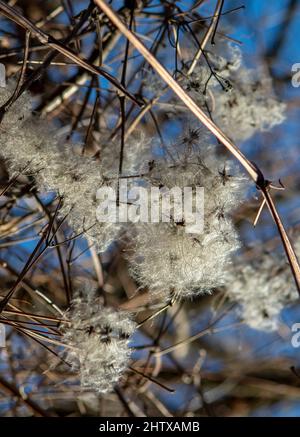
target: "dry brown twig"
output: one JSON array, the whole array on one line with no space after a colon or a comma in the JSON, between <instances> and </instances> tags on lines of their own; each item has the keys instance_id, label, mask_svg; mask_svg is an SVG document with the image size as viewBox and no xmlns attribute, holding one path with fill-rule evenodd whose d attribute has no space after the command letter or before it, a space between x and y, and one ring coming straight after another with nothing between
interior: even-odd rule
<instances>
[{"instance_id":1,"label":"dry brown twig","mask_svg":"<svg viewBox=\"0 0 300 437\"><path fill-rule=\"evenodd\" d=\"M21 14L14 8L11 7L0 0L0 9L5 16L12 20L25 29L38 39L43 44L59 52L76 64L91 73L97 75L101 75L111 82L121 94L126 96L136 104L142 107L142 105L125 87L120 84L118 80L111 75L101 67L97 67L82 59L78 56L70 49L66 48L64 45L57 41L52 37L41 30Z\"/></svg>"}]
</instances>

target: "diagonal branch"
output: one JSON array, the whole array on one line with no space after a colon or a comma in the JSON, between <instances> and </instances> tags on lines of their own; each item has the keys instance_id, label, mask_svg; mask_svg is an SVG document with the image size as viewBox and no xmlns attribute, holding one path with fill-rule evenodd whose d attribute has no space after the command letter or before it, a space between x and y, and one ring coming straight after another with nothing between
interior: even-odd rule
<instances>
[{"instance_id":1,"label":"diagonal branch","mask_svg":"<svg viewBox=\"0 0 300 437\"><path fill-rule=\"evenodd\" d=\"M266 189L268 184L259 168L255 164L248 160L244 154L240 150L226 135L202 110L196 103L182 88L159 61L152 54L133 32L131 32L119 17L104 0L94 0L95 4L104 12L111 21L142 55L166 83L197 118L202 123L208 128L211 132L235 157L239 161L261 191L266 201L273 219L276 225L282 241L296 284L299 293L300 295L300 267L296 255L283 224L268 190Z\"/></svg>"}]
</instances>

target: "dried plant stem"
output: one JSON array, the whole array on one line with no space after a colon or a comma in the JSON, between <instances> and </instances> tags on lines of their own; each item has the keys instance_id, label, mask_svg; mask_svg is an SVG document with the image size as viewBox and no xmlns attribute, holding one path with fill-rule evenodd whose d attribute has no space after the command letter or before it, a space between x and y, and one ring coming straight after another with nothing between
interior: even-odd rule
<instances>
[{"instance_id":1,"label":"dried plant stem","mask_svg":"<svg viewBox=\"0 0 300 437\"><path fill-rule=\"evenodd\" d=\"M119 81L102 68L97 67L82 59L69 49L49 35L42 31L31 22L31 21L24 17L15 9L6 4L1 0L0 1L0 9L2 13L15 22L30 32L42 43L55 50L59 52L65 56L79 66L83 68L93 74L97 75L101 75L109 81L118 89L121 94L126 96L138 105L140 106L141 104L138 100L121 85Z\"/></svg>"},{"instance_id":2,"label":"dried plant stem","mask_svg":"<svg viewBox=\"0 0 300 437\"><path fill-rule=\"evenodd\" d=\"M41 408L38 404L31 400L27 397L22 396L21 392L20 391L15 385L10 382L9 382L0 376L0 385L2 389L21 400L23 403L33 411L35 415L44 417L48 417L55 416L55 414L50 414L46 411Z\"/></svg>"},{"instance_id":3,"label":"dried plant stem","mask_svg":"<svg viewBox=\"0 0 300 437\"><path fill-rule=\"evenodd\" d=\"M224 1L225 0L218 0L215 10L215 11L210 24L206 32L199 48L196 54L188 71L187 75L191 75L193 72L200 58L202 53L214 30L215 29L216 30L217 25L219 17Z\"/></svg>"},{"instance_id":4,"label":"dried plant stem","mask_svg":"<svg viewBox=\"0 0 300 437\"><path fill-rule=\"evenodd\" d=\"M54 111L63 103L65 103L74 96L80 87L84 85L89 79L91 75L86 70L78 74L74 83L68 86L62 91L60 95L53 97L49 102L45 104L41 111L42 114L46 114L50 113ZM102 63L105 62L106 58L111 51L115 46L118 41L120 36L120 32L116 32L112 34L106 39L102 39L102 43L106 43L102 53ZM95 64L99 63L99 58L96 58Z\"/></svg>"}]
</instances>

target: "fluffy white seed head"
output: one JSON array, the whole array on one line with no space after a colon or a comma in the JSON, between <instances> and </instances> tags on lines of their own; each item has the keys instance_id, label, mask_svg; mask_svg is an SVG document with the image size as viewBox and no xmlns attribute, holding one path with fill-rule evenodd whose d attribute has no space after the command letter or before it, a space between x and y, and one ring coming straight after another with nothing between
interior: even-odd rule
<instances>
[{"instance_id":1,"label":"fluffy white seed head","mask_svg":"<svg viewBox=\"0 0 300 437\"><path fill-rule=\"evenodd\" d=\"M231 138L236 141L242 141L246 140L259 131L266 131L283 122L285 118L285 105L277 100L273 92L271 79L266 72L252 70L242 65L242 56L239 49L231 45L225 44L218 46L221 54L215 53L207 53L207 59L211 69L205 61L195 69L191 76L184 79L184 86L204 110L208 108L213 119L225 132Z\"/></svg>"},{"instance_id":2,"label":"fluffy white seed head","mask_svg":"<svg viewBox=\"0 0 300 437\"><path fill-rule=\"evenodd\" d=\"M148 171L147 165L152 155L152 142L151 138L146 136L142 131L136 131L126 140L123 152L122 175L138 175ZM109 176L107 177L118 176L119 168L121 141L119 137L118 139L112 142L111 141L103 144L100 152L100 156L104 175Z\"/></svg>"},{"instance_id":3,"label":"fluffy white seed head","mask_svg":"<svg viewBox=\"0 0 300 437\"><path fill-rule=\"evenodd\" d=\"M66 319L72 323L66 323L62 325L63 332L62 343L66 345L64 359L72 366L73 370L79 372L82 389L104 393L112 391L122 375L128 367L131 351L129 347L129 339L135 330L136 326L128 312L120 311L103 306L99 297L89 290L87 293L84 289L84 295L78 295L72 302L70 309L66 314Z\"/></svg>"},{"instance_id":4,"label":"fluffy white seed head","mask_svg":"<svg viewBox=\"0 0 300 437\"><path fill-rule=\"evenodd\" d=\"M148 288L153 295L157 295L167 300L173 295L178 299L188 298L211 290L223 284L226 270L230 262L231 255L239 246L238 238L229 214L239 201L244 193L245 180L237 174L232 164L217 156L213 146L202 145L197 152L190 152L189 156L184 151L181 156L177 155L160 162L155 163L153 169L148 178L152 185L171 189L176 186L180 188L189 187L193 188L204 187L204 232L194 233L187 232L185 221L177 222L171 217L170 223L144 224L136 224L133 240L133 252L129 256L131 272L141 286Z\"/></svg>"},{"instance_id":5,"label":"fluffy white seed head","mask_svg":"<svg viewBox=\"0 0 300 437\"><path fill-rule=\"evenodd\" d=\"M238 75L232 77L232 88L227 92L220 92L215 96L216 102L216 108L214 114L215 119L218 125L231 137L237 141L244 141L259 131L268 131L285 120L285 104L277 101L272 92L271 80L263 74L257 81L253 80L254 73L247 70L241 70Z\"/></svg>"},{"instance_id":6,"label":"fluffy white seed head","mask_svg":"<svg viewBox=\"0 0 300 437\"><path fill-rule=\"evenodd\" d=\"M118 223L100 223L96 216L96 209L98 205L96 197L97 190L105 184L101 163L89 157L76 155L72 144L64 144L62 139L56 133L53 126L31 113L31 100L29 94L24 94L12 106L6 114L0 126L1 132L0 140L1 154L6 160L8 169L11 175L20 173L34 175L39 190L47 190L54 191L63 197L63 204L60 212L61 216L67 215L68 223L76 234L86 233L94 243L99 251L104 251L118 235L119 229ZM7 88L0 88L0 106L11 96L15 86L14 82L10 81Z\"/></svg>"},{"instance_id":7,"label":"fluffy white seed head","mask_svg":"<svg viewBox=\"0 0 300 437\"><path fill-rule=\"evenodd\" d=\"M283 254L281 256L270 253L267 253L254 260L249 264L233 268L228 277L226 288L227 294L230 300L239 303L239 313L243 321L251 327L258 330L273 331L277 329L280 322L280 312L288 305L296 301L299 297L296 287L293 281L290 268ZM295 244L295 249L298 256L300 255L300 239L298 238Z\"/></svg>"}]
</instances>

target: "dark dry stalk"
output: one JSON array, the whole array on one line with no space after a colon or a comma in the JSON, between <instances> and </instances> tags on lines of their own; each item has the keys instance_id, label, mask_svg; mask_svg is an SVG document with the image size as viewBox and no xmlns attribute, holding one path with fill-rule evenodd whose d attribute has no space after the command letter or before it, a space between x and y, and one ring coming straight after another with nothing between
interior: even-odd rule
<instances>
[{"instance_id":1,"label":"dark dry stalk","mask_svg":"<svg viewBox=\"0 0 300 437\"><path fill-rule=\"evenodd\" d=\"M23 83L26 70L29 53L30 35L30 31L26 31L25 46L24 52L23 61L20 74L17 83L16 87L12 95L9 99L0 109L0 123L2 120L4 115L9 109L13 103L17 100L19 92Z\"/></svg>"},{"instance_id":2,"label":"dark dry stalk","mask_svg":"<svg viewBox=\"0 0 300 437\"><path fill-rule=\"evenodd\" d=\"M125 88L121 85L119 81L102 68L94 66L74 53L71 49L65 47L65 45L61 43L35 26L31 21L26 18L15 9L6 4L1 0L0 1L0 9L4 15L31 33L43 44L61 53L80 67L97 76L100 75L107 79L121 94L123 94L139 106L144 105L139 101Z\"/></svg>"},{"instance_id":3,"label":"dark dry stalk","mask_svg":"<svg viewBox=\"0 0 300 437\"><path fill-rule=\"evenodd\" d=\"M187 74L190 75L194 70L205 48L205 47L209 40L211 35L212 35L212 40L211 38L212 44L215 37L217 30L219 19L223 5L223 0L218 0L217 4L216 5L214 14L211 20L211 22L206 32L198 50L192 62Z\"/></svg>"},{"instance_id":4,"label":"dark dry stalk","mask_svg":"<svg viewBox=\"0 0 300 437\"><path fill-rule=\"evenodd\" d=\"M114 390L119 399L120 403L124 406L125 410L127 413L129 417L135 417L135 415L131 408L130 408L129 404L124 395L121 389L117 387L115 387Z\"/></svg>"},{"instance_id":5,"label":"dark dry stalk","mask_svg":"<svg viewBox=\"0 0 300 437\"><path fill-rule=\"evenodd\" d=\"M220 18L222 14L222 10L224 5L224 0L220 0L218 3L218 7L217 16L213 33L211 40L211 44L213 45L215 44L215 40L217 29L219 24Z\"/></svg>"},{"instance_id":6,"label":"dark dry stalk","mask_svg":"<svg viewBox=\"0 0 300 437\"><path fill-rule=\"evenodd\" d=\"M58 228L54 234L54 241L58 259L62 275L66 296L67 303L70 304L71 298L70 285L68 281L64 263L62 251L60 245L58 244L57 233ZM33 194L36 200L43 210L49 221L51 221L51 214L46 206L41 201L37 193L33 192Z\"/></svg>"},{"instance_id":7,"label":"dark dry stalk","mask_svg":"<svg viewBox=\"0 0 300 437\"><path fill-rule=\"evenodd\" d=\"M35 415L45 417L53 417L57 415L53 413L50 413L41 408L37 403L33 401L28 397L23 397L18 389L15 385L10 382L9 382L1 376L0 377L0 386L8 393L13 396L15 396L28 407L30 408L30 409Z\"/></svg>"},{"instance_id":8,"label":"dark dry stalk","mask_svg":"<svg viewBox=\"0 0 300 437\"><path fill-rule=\"evenodd\" d=\"M98 108L99 99L99 95L97 95L93 106L92 115L91 113L89 124L86 133L83 145L81 154L84 155L86 146L87 146L89 140L93 129L93 124L95 120L96 113Z\"/></svg>"},{"instance_id":9,"label":"dark dry stalk","mask_svg":"<svg viewBox=\"0 0 300 437\"><path fill-rule=\"evenodd\" d=\"M145 374L137 369L130 366L129 365L129 369L133 372L145 378L155 384L167 391L174 394L175 390L158 381L154 378L149 375Z\"/></svg>"},{"instance_id":10,"label":"dark dry stalk","mask_svg":"<svg viewBox=\"0 0 300 437\"><path fill-rule=\"evenodd\" d=\"M18 94L18 97L32 85L34 81L39 79L42 76L46 69L56 57L58 54L58 52L54 50L50 50L50 51L46 56L41 66L34 71L24 83L21 88ZM71 42L89 16L94 7L93 6L92 1L88 8L82 14L81 18L72 31L63 41L63 44L67 44ZM47 46L43 45L45 46L40 47L40 50L42 47L47 50Z\"/></svg>"},{"instance_id":11,"label":"dark dry stalk","mask_svg":"<svg viewBox=\"0 0 300 437\"><path fill-rule=\"evenodd\" d=\"M45 229L42 231L42 235L39 241L29 257L18 277L18 278L14 285L11 289L1 301L0 304L0 314L4 310L9 301L17 289L28 272L32 267L36 263L51 244L52 241L55 237L57 230L53 234L52 238L49 237L53 229L55 218L57 214L61 204L61 200L60 198L55 212L51 218Z\"/></svg>"},{"instance_id":12,"label":"dark dry stalk","mask_svg":"<svg viewBox=\"0 0 300 437\"><path fill-rule=\"evenodd\" d=\"M125 144L126 110L126 102L124 96L119 96L120 103L121 125L121 141L120 148L119 167L118 178L122 175L123 166L124 152ZM122 86L126 87L126 81L127 67L129 51L129 43L128 38L126 41L122 72L121 81ZM135 0L130 3L131 8L130 17L129 29L132 29L134 18Z\"/></svg>"},{"instance_id":13,"label":"dark dry stalk","mask_svg":"<svg viewBox=\"0 0 300 437\"><path fill-rule=\"evenodd\" d=\"M91 81L90 85L89 85L84 97L83 101L80 107L80 109L71 127L70 132L67 137L67 140L69 140L72 136L74 132L77 128L82 119L83 116L89 101L93 88L93 81Z\"/></svg>"}]
</instances>

